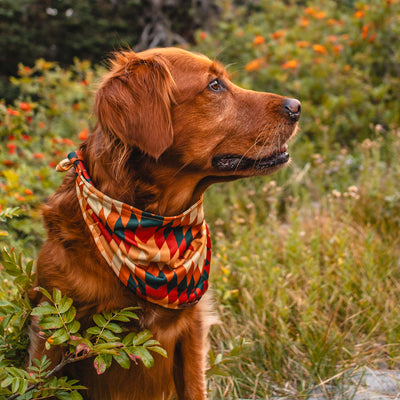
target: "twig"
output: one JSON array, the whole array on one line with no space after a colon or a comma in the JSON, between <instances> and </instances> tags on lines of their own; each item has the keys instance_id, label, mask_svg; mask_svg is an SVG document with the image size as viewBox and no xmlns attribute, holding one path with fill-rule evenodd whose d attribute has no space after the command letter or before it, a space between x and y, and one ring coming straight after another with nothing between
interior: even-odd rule
<instances>
[{"instance_id":1,"label":"twig","mask_svg":"<svg viewBox=\"0 0 400 400\"><path fill-rule=\"evenodd\" d=\"M44 382L45 381L61 370L64 367L69 364L83 360L94 356L94 354L87 354L77 357L75 357L71 356L64 359L58 364L50 371L49 371L43 379ZM42 382L42 381L34 384L30 385L24 393L24 394L37 388ZM8 400L13 400L18 398L22 394L16 393L5 399Z\"/></svg>"}]
</instances>

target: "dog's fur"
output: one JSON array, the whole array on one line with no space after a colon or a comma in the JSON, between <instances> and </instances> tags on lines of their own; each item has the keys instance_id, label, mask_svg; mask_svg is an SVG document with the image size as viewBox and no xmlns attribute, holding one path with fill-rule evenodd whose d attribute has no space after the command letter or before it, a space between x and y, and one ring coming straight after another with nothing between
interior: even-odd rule
<instances>
[{"instance_id":1,"label":"dog's fur","mask_svg":"<svg viewBox=\"0 0 400 400\"><path fill-rule=\"evenodd\" d=\"M177 215L198 201L204 191L210 184L249 176L270 174L282 165L266 165L261 161L285 151L284 144L296 133L298 117L287 111L287 99L278 95L244 90L233 84L222 66L204 56L173 48L148 50L137 54L131 51L115 53L108 73L102 81L96 94L94 110L97 118L95 129L82 146L85 164L96 187L109 196L146 211L166 216ZM76 196L75 175L71 169L67 174L61 186L50 199L43 212L48 236L37 262L37 285L50 290L57 288L73 299L77 310L77 316L83 327L89 326L93 314L130 306L139 306L139 321L131 330L149 329L167 352L169 358L155 357L155 366L147 370L140 362L127 370L113 364L103 375L98 376L92 365L93 360L76 364L66 372L88 387L86 398L100 400L156 400L169 399L175 392L178 399L206 399L205 366L209 303L205 297L195 306L182 310L168 310L142 300L122 285L100 254L82 217ZM40 357L44 352L44 341L38 334L38 324L32 323L30 358ZM59 351L53 350L47 354L55 363L60 358ZM38 294L34 300L37 303L43 300Z\"/></svg>"}]
</instances>

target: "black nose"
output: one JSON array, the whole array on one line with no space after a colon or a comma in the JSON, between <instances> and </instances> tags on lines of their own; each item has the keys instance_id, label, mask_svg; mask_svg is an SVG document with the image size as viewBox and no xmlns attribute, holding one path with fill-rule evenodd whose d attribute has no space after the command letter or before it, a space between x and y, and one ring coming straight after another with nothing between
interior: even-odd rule
<instances>
[{"instance_id":1,"label":"black nose","mask_svg":"<svg viewBox=\"0 0 400 400\"><path fill-rule=\"evenodd\" d=\"M292 121L296 121L300 118L301 110L301 102L296 99L286 99L284 103L284 109L287 114Z\"/></svg>"}]
</instances>

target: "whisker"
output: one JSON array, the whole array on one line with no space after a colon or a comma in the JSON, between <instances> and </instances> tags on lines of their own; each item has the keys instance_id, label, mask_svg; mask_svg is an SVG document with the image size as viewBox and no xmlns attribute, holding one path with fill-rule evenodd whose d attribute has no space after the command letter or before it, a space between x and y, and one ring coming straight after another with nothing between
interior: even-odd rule
<instances>
[{"instance_id":1,"label":"whisker","mask_svg":"<svg viewBox=\"0 0 400 400\"><path fill-rule=\"evenodd\" d=\"M259 144L259 139L264 133L266 129L264 127L259 134L258 134L253 143L246 151L241 157L239 162L235 170L236 171L240 164L240 163L251 150ZM264 142L261 149L259 151L258 156L262 150L263 149L266 142L265 140Z\"/></svg>"}]
</instances>

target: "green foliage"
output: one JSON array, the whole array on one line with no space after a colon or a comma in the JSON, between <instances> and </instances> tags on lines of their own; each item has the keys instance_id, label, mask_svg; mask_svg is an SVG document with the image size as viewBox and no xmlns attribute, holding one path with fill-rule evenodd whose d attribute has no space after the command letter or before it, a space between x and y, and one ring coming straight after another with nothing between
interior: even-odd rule
<instances>
[{"instance_id":1,"label":"green foliage","mask_svg":"<svg viewBox=\"0 0 400 400\"><path fill-rule=\"evenodd\" d=\"M209 34L199 35L197 49L213 57L217 54L219 60L231 66L232 77L245 86L257 90L269 91L300 99L304 108L301 123L303 135L310 139L309 147L318 152L334 148L338 143L349 146L354 140L366 139L375 133L374 126L381 125L387 133L389 127L397 127L400 121L400 105L398 93L394 88L399 86L400 47L395 39L400 35L398 19L400 4L396 1L376 0L344 3L330 0L307 2L308 8L297 1L278 2L271 0L258 1L255 13L249 5L235 7L230 1L223 2L225 9L225 18L219 23L219 28Z\"/></svg>"},{"instance_id":2,"label":"green foliage","mask_svg":"<svg viewBox=\"0 0 400 400\"><path fill-rule=\"evenodd\" d=\"M200 5L193 1L188 4L183 0L170 0L160 7L156 1L123 0L125 1L105 0L82 1L76 0L50 0L45 2L40 0L1 0L0 5L0 47L5 50L0 53L0 84L1 92L6 94L8 98L13 98L18 92L7 86L5 77L16 73L17 65L21 62L27 65L33 65L36 59L41 58L68 64L76 57L97 62L103 61L104 55L123 46L139 46L143 49L150 46L163 46L192 40L196 28L209 26L216 8L214 0L203 0Z\"/></svg>"},{"instance_id":3,"label":"green foliage","mask_svg":"<svg viewBox=\"0 0 400 400\"><path fill-rule=\"evenodd\" d=\"M104 312L93 316L94 325L82 332L79 321L76 320L76 309L73 305L73 300L64 295L57 289L50 293L42 288L35 288L48 299L32 309L26 292L33 284L33 261L24 263L21 255L17 256L14 251L8 252L4 250L2 254L1 269L2 286L0 306L0 375L1 382L0 399L20 398L25 399L53 396L59 399L83 399L78 390L86 389L75 380L70 380L65 377L58 377L54 375L66 365L86 359L93 359L93 366L99 375L103 373L111 366L113 360L123 368L129 369L132 363L142 362L147 369L154 365L154 359L151 353L156 353L167 358L165 351L148 330L127 333L128 329L123 325L138 319L133 307L110 312ZM45 349L50 350L52 346L62 346L63 355L59 363L52 366L45 355L39 360L35 359L28 368L24 368L28 344L27 327L30 316L36 317L40 331L39 335L45 342Z\"/></svg>"},{"instance_id":4,"label":"green foliage","mask_svg":"<svg viewBox=\"0 0 400 400\"><path fill-rule=\"evenodd\" d=\"M60 183L62 176L54 173L56 164L71 151L76 149L89 131L92 90L92 83L98 75L98 71L91 68L90 63L76 60L73 66L67 71L54 64L39 59L31 69L20 65L18 78L12 78L13 85L18 88L22 96L12 105L0 104L0 213L6 208L20 207L24 212L19 218L9 221L7 237L3 229L0 238L0 245L24 246L26 255L36 256L36 252L43 240L44 232L39 218L39 207L45 198L51 195Z\"/></svg>"}]
</instances>

